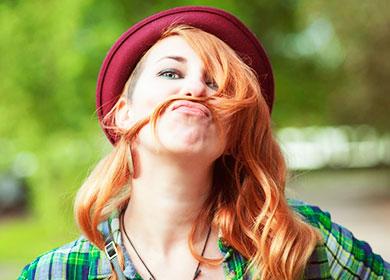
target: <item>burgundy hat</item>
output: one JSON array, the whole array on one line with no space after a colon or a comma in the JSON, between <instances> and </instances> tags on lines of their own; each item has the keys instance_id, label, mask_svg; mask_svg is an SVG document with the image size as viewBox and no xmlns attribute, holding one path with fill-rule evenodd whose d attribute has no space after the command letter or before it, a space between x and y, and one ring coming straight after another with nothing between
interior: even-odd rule
<instances>
[{"instance_id":1,"label":"burgundy hat","mask_svg":"<svg viewBox=\"0 0 390 280\"><path fill-rule=\"evenodd\" d=\"M96 96L96 103L99 120L102 120L107 113L111 110L119 98L123 90L125 84L136 65L146 51L157 42L167 27L179 24L186 24L203 30L216 36L228 45L256 72L262 92L271 113L274 96L274 82L271 65L263 47L253 33L240 21L232 15L222 10L210 7L187 6L170 9L158 13L144 19L133 26L123 34L119 38L109 51L103 62L98 78ZM113 145L116 142L117 138L104 128L105 133Z\"/></svg>"}]
</instances>

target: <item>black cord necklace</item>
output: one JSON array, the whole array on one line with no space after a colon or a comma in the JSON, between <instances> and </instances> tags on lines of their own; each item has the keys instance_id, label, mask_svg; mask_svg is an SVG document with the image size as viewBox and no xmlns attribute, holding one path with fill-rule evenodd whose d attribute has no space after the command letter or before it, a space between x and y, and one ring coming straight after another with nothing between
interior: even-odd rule
<instances>
[{"instance_id":1,"label":"black cord necklace","mask_svg":"<svg viewBox=\"0 0 390 280\"><path fill-rule=\"evenodd\" d=\"M132 248L143 265L150 275L151 277L150 276L149 280L156 280L155 276L152 273L146 264L143 260L138 252L135 247L127 233L124 224L124 214L122 214L120 218L122 228L124 233ZM192 280L194 280L199 276L201 272L200 267L200 263L199 260L195 271ZM203 257L211 232L211 226L210 226L201 255Z\"/></svg>"}]
</instances>

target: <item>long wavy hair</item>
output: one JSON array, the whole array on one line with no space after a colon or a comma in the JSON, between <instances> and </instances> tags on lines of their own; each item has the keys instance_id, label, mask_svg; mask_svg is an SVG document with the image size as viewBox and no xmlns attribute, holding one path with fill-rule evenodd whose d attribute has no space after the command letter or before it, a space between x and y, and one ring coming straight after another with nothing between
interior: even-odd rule
<instances>
[{"instance_id":1,"label":"long wavy hair","mask_svg":"<svg viewBox=\"0 0 390 280\"><path fill-rule=\"evenodd\" d=\"M218 92L212 97L219 101L212 111L219 123L219 127L227 137L226 149L221 157L215 161L213 183L209 196L197 218L189 235L189 248L193 256L204 264L213 265L221 265L222 259L210 259L203 257L194 249L195 239L200 230L205 230L202 226L211 223L219 228L224 242L239 252L248 262L246 273L250 273L253 279L298 279L303 275L306 264L320 238L318 232L299 218L289 207L285 195L286 165L280 149L272 134L270 114L269 109L261 93L261 89L254 71L227 45L215 36L196 28L183 25L170 27L161 37L182 36L204 62L205 73L209 73L218 85ZM111 153L101 160L79 190L75 203L75 216L80 229L91 242L102 250L104 246L104 239L97 226L114 211L123 211L131 200L131 177L128 164L128 155L131 151L130 145L142 127L149 122L155 129L158 118L173 98L157 108L150 117L142 120L128 130L119 129L115 124L115 116L118 109L116 104L102 122L102 126L112 130L119 138ZM140 61L125 86L122 97L131 99L131 92L142 68L147 52ZM123 265L123 253L119 252L121 265ZM113 273L113 280L117 276Z\"/></svg>"}]
</instances>

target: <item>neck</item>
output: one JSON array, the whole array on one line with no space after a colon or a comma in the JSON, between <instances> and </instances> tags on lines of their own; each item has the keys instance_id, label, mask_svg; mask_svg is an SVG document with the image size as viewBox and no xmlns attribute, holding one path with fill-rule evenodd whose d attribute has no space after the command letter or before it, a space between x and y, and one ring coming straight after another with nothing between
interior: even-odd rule
<instances>
[{"instance_id":1,"label":"neck","mask_svg":"<svg viewBox=\"0 0 390 280\"><path fill-rule=\"evenodd\" d=\"M169 255L172 248L179 246L187 246L188 236L196 218L208 197L212 183L213 164L204 162L186 157L163 157L159 155L155 156L143 151L137 151L136 156L136 172L132 182L131 198L126 210L124 218L124 225L130 236L136 240L140 247L148 247L161 252L165 255ZM207 233L208 227L199 239L200 243L195 245L201 248L201 243Z\"/></svg>"}]
</instances>

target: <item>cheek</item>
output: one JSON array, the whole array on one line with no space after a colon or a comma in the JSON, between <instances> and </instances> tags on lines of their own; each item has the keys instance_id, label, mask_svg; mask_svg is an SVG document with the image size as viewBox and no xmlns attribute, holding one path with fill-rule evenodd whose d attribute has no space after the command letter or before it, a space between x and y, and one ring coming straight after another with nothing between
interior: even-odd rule
<instances>
[{"instance_id":1,"label":"cheek","mask_svg":"<svg viewBox=\"0 0 390 280\"><path fill-rule=\"evenodd\" d=\"M148 93L144 93L144 95L143 96L135 97L132 101L131 111L131 115L133 115L135 119L139 120L139 119L147 117L151 115L154 110L163 100L157 96L152 96L152 95Z\"/></svg>"},{"instance_id":2,"label":"cheek","mask_svg":"<svg viewBox=\"0 0 390 280\"><path fill-rule=\"evenodd\" d=\"M163 83L156 83L156 81L144 81L143 85L147 84L147 86L141 86L137 87L132 96L132 102L131 100L133 112L136 116L143 117L149 116L154 110L157 106L164 102L169 96L175 94L175 90L170 86Z\"/></svg>"}]
</instances>

